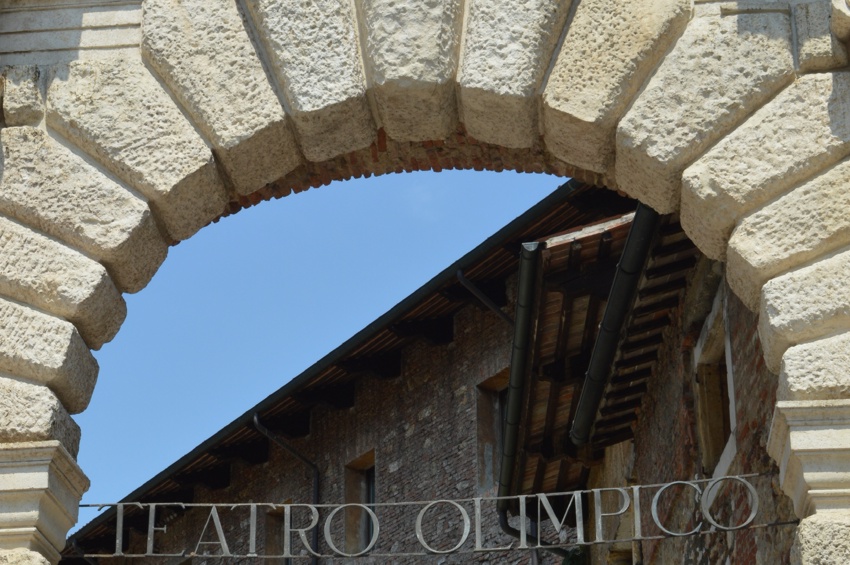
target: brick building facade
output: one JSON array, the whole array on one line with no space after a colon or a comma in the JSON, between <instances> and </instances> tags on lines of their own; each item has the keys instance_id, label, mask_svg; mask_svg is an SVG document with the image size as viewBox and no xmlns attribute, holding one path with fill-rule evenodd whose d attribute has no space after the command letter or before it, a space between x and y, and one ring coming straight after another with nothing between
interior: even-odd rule
<instances>
[{"instance_id":1,"label":"brick building facade","mask_svg":"<svg viewBox=\"0 0 850 565\"><path fill-rule=\"evenodd\" d=\"M229 552L234 555L281 555L284 551L284 508L259 505L253 518L249 506L218 507L219 533L208 508L161 506L150 522L150 508L135 509L128 502L205 504L363 504L375 509L381 532L364 563L788 563L793 539L793 508L778 486L777 468L765 451L777 380L764 366L754 315L729 291L715 264L697 255L681 261L682 239L672 244L656 236L652 258L667 277L651 283L645 271L637 299L665 305L664 311L640 306L660 319L651 335L625 333L618 348L621 386L605 394L610 409L630 407L614 433L603 432L605 406L599 411L590 443L585 449L570 448L562 434L572 419L588 361L580 346L553 378L545 352L551 336L545 287L558 276L574 288L587 285L586 316L579 321L594 340L598 320L589 314L603 311L607 300L592 301L601 280L610 288L610 265L625 248L633 202L571 183L481 245L327 357L125 499L120 553L150 556L138 558L116 556L117 509L113 508L71 537L62 563L217 563L219 559L194 554ZM526 241L541 241L547 252L539 260L530 360L525 371L518 451L507 493L517 495L695 480L727 475L755 474L759 511L755 523L769 527L712 533L702 526L698 535L661 538L648 512L641 514L642 540L634 541L633 508L618 517L608 498L602 538L610 542L572 549L567 557L543 550L475 551L475 535L486 549L517 543L501 530L494 502L483 502L481 529L450 556L404 556L423 552L412 528L421 506L387 505L412 501L463 500L472 513L471 499L499 495L509 384L514 370L520 278L517 249ZM337 512L327 531L319 532L318 554L362 551L375 532L363 511L351 508ZM684 487L671 489L656 509L661 521L672 532L690 531L702 521L692 493ZM459 513L445 505L432 509L422 529L427 542L439 550L453 547L464 528ZM724 524L743 523L751 508L745 492L729 482L715 493L713 515ZM583 505L585 540L597 539L591 494ZM549 543L569 541L576 531L567 527L559 538L548 520L538 525ZM308 509L292 506L292 532L310 525ZM303 540L291 534L292 563L309 561ZM558 244L569 252L562 258L576 277L558 275ZM542 440L534 436L536 413L548 414ZM334 507L322 507L318 526L322 529ZM677 237L675 219L658 228ZM640 498L643 509L651 507L651 490ZM318 476L318 499L314 499L313 464ZM644 342L652 342L653 361L644 362L648 349ZM670 265L687 264L679 279ZM321 557L322 563L345 562L344 558ZM578 304L562 302L559 315ZM519 526L516 506L509 525ZM313 548L312 532L304 533Z\"/></svg>"}]
</instances>

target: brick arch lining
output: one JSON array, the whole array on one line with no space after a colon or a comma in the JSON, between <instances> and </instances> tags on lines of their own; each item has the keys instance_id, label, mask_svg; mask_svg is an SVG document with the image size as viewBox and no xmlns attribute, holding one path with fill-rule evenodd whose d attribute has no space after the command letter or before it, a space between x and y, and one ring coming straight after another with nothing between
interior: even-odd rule
<instances>
[{"instance_id":1,"label":"brick arch lining","mask_svg":"<svg viewBox=\"0 0 850 565\"><path fill-rule=\"evenodd\" d=\"M434 3L328 0L307 11L266 0L213 3L207 0L143 0L136 19L121 28L137 30L141 45L99 45L96 57L81 47L65 60L48 60L49 52L0 54L4 69L0 175L0 321L0 383L4 388L0 438L5 443L56 442L73 455L80 433L68 415L86 408L98 370L90 351L115 336L126 313L121 293L143 289L164 259L168 244L187 238L212 220L266 200L345 178L402 171L459 168L545 172L620 189L663 212L680 210L686 231L705 254L727 262L727 281L749 308L760 312L759 333L768 367L780 376L780 395L771 452L790 474L787 483L801 515L813 511L805 464L785 448L800 414L819 402L825 418L841 422L850 385L844 365L850 324L850 219L838 212L849 206L850 74L846 71L850 13L842 0L792 3L787 9L756 0L745 5L677 0L530 2L520 12L507 0ZM11 400L27 397L25 409ZM45 542L38 549L54 557Z\"/></svg>"},{"instance_id":2,"label":"brick arch lining","mask_svg":"<svg viewBox=\"0 0 850 565\"><path fill-rule=\"evenodd\" d=\"M603 181L601 175L571 166L551 155L539 143L531 148L507 148L478 141L467 134L461 124L453 134L445 139L416 142L406 142L389 139L383 129L377 131L377 140L368 147L322 162L305 162L281 178L248 195L233 195L224 214L229 215L261 202L328 185L332 182L395 173L404 173L418 171L469 170L501 172L507 170L526 173L544 173L566 178L573 178L586 183L601 186Z\"/></svg>"}]
</instances>

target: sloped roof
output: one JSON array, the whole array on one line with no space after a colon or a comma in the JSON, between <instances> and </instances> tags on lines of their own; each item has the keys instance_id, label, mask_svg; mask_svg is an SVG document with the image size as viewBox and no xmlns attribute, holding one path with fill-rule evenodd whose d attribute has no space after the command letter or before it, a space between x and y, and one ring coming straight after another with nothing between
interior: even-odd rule
<instances>
[{"instance_id":1,"label":"sloped roof","mask_svg":"<svg viewBox=\"0 0 850 565\"><path fill-rule=\"evenodd\" d=\"M266 461L269 449L268 441L252 424L255 414L269 428L287 437L302 437L309 433L311 411L318 403L343 408L354 405L355 382L366 373L388 379L400 375L401 350L414 340L424 338L436 343L446 343L452 340L453 315L468 303L480 305L480 301L459 281L458 272L484 292L499 306L505 305L504 281L517 270L519 248L522 243L596 223L632 210L636 203L609 190L570 181L437 275L415 292L312 366L127 496L122 501L153 502L191 502L195 484L218 488L229 485L231 464L237 457L250 464ZM114 508L106 510L72 536L64 553L70 564L79 547L87 552L110 551L114 542ZM125 512L124 523L132 526L135 519L143 529L146 517L129 509Z\"/></svg>"}]
</instances>

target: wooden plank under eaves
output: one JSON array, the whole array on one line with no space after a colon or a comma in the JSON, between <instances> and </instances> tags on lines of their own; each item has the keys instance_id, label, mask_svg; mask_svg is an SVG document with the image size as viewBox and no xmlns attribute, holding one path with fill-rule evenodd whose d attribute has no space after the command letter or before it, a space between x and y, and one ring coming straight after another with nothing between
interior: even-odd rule
<instances>
[{"instance_id":1,"label":"wooden plank under eaves","mask_svg":"<svg viewBox=\"0 0 850 565\"><path fill-rule=\"evenodd\" d=\"M662 219L639 283L635 300L628 317L614 360L614 369L605 388L602 401L590 434L590 445L596 449L601 449L632 438L634 425L639 419L642 400L648 388L647 381L653 377L660 349L664 344L664 329L669 326L678 309L687 285L688 275L698 259L699 253L684 233L675 217L668 216Z\"/></svg>"}]
</instances>

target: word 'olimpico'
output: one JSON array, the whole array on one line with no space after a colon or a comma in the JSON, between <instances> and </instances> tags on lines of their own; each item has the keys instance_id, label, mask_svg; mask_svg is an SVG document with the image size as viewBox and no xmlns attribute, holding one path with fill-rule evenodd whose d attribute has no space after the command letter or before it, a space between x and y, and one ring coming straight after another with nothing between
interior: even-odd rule
<instances>
[{"instance_id":1,"label":"word 'olimpico'","mask_svg":"<svg viewBox=\"0 0 850 565\"><path fill-rule=\"evenodd\" d=\"M191 556L198 555L227 558L357 557L366 555L401 556L474 552L501 552L538 549L554 546L565 547L737 530L753 526L759 509L758 495L748 475L640 486L604 488L571 492L513 496L506 498L481 498L371 504L308 504L246 503L224 504L154 503L128 502L87 506L116 506L115 553L86 556L101 558L115 557L130 558ZM176 552L157 552L157 541L168 532L166 525L158 525L160 514L170 510L205 512L195 545ZM381 538L384 516L393 507L406 507L413 523L404 526L415 536L418 552L373 552ZM519 512L512 520L518 536L514 540L488 544L482 535L487 517L492 517L498 500L508 501ZM365 513L369 522L368 539L359 551L346 551L338 538L344 514L349 509ZM282 552L271 556L258 547L258 516L272 511L281 516ZM659 516L659 503L666 494L678 495L693 514L691 529L678 530ZM125 547L125 516L129 510L147 513L146 545L144 553L131 553ZM633 537L628 540L604 538L605 520L628 514L632 524ZM737 520L721 517L715 507L729 508L729 504L718 504L720 493L744 501L744 511ZM435 514L453 526L449 539L429 539L429 521L435 520ZM222 513L238 513L241 530L226 534L222 522ZM310 534L319 527L330 554L322 553L310 540Z\"/></svg>"}]
</instances>

